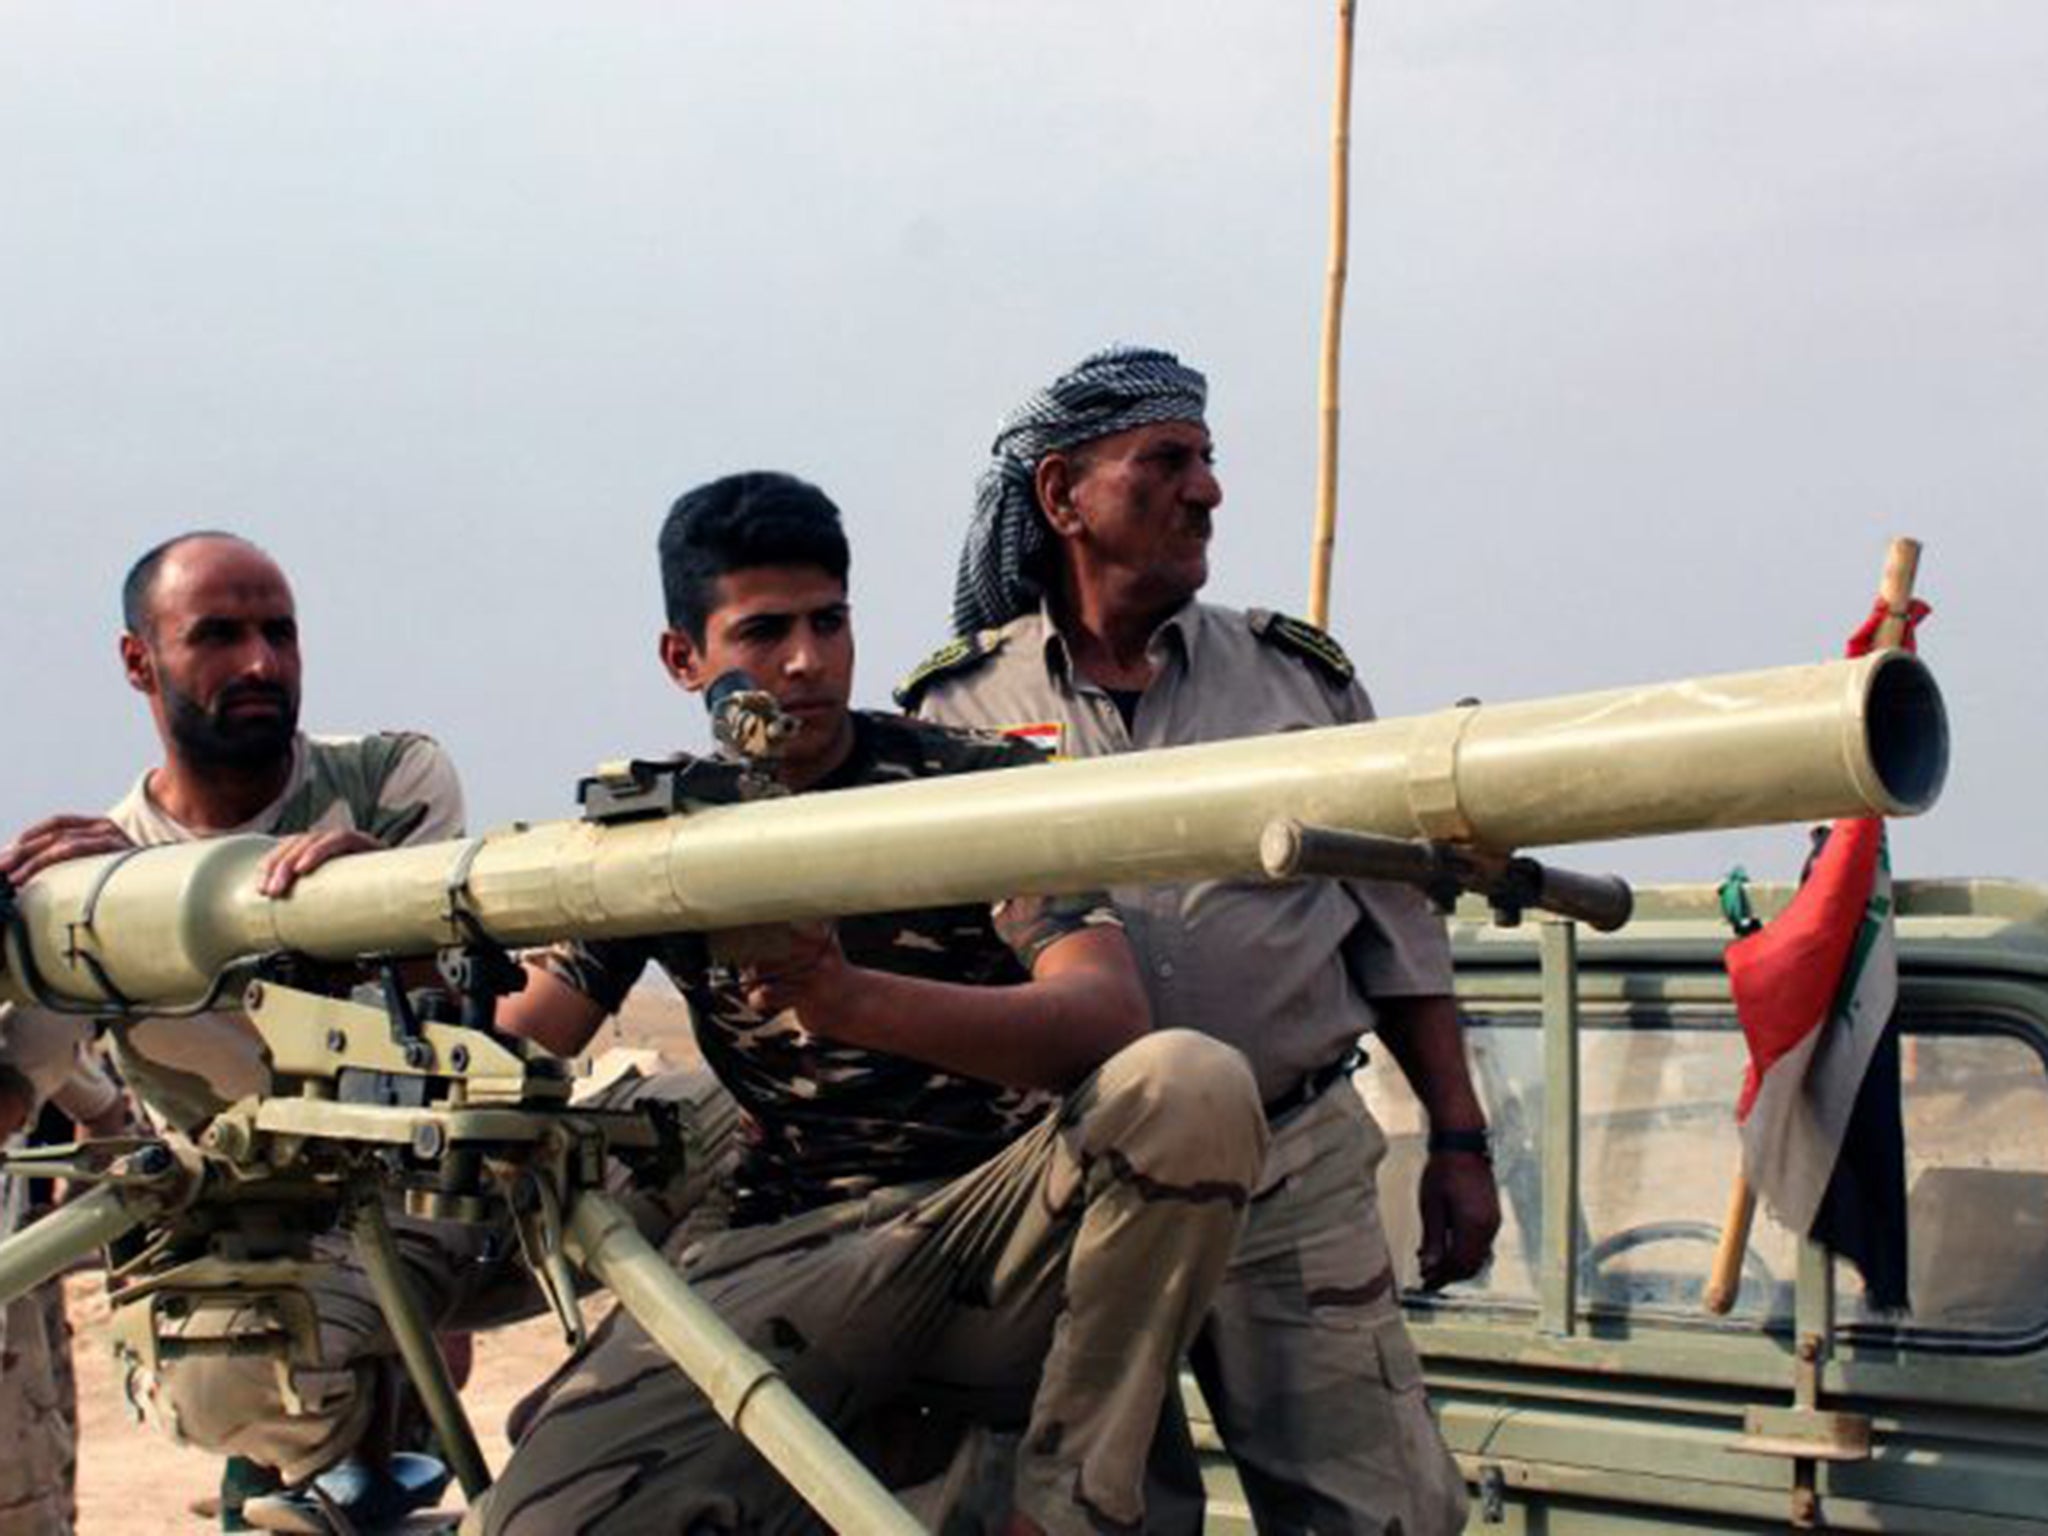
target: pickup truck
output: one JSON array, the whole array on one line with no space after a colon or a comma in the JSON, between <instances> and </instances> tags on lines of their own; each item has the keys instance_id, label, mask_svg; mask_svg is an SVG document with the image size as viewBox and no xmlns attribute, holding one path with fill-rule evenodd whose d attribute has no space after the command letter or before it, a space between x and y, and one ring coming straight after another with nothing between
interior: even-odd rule
<instances>
[{"instance_id":1,"label":"pickup truck","mask_svg":"<svg viewBox=\"0 0 2048 1536\"><path fill-rule=\"evenodd\" d=\"M1998 880L1931 880L1896 885L1912 1303L1902 1316L1867 1310L1855 1270L1757 1213L1733 1309L1711 1316L1701 1299L1739 1156L1733 1108L1746 1058L1720 957L1731 936L1709 885L1641 889L1633 921L1609 936L1546 920L1496 928L1481 909L1461 908L1453 922L1459 996L1493 1128L1504 1219L1490 1271L1441 1295L1404 1294L1440 1423L1472 1489L1471 1529L1502 1532L1757 1531L1793 1526L1872 1531L2048 1532L2048 889ZM1416 1249L1411 1191L1422 1160L1423 1120L1390 1064L1374 1063L1357 1080L1391 1138L1380 1185L1395 1253ZM1188 1404L1205 1457L1212 1530L1250 1529L1240 1492L1191 1385ZM1788 888L1751 888L1761 916L1784 905Z\"/></svg>"}]
</instances>

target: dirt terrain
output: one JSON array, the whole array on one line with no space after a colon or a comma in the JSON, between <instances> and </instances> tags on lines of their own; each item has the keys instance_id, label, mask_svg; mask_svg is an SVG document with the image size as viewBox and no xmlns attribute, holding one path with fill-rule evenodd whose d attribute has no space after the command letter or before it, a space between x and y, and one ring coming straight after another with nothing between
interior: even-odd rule
<instances>
[{"instance_id":1,"label":"dirt terrain","mask_svg":"<svg viewBox=\"0 0 2048 1536\"><path fill-rule=\"evenodd\" d=\"M221 1466L219 1457L175 1445L160 1432L136 1422L123 1400L107 1339L107 1306L98 1274L77 1274L67 1280L67 1300L77 1336L74 1350L80 1397L79 1536L182 1536L217 1529L217 1521L193 1513L193 1503L216 1492ZM509 1408L561 1360L566 1352L559 1326L549 1317L476 1337L474 1370L463 1396L490 1466L501 1466L509 1450L502 1431ZM694 1063L696 1055L681 1004L672 992L643 986L615 1026L608 1026L593 1048L598 1052L617 1046L658 1050L672 1064ZM458 1495L451 1491L448 1508L460 1508Z\"/></svg>"}]
</instances>

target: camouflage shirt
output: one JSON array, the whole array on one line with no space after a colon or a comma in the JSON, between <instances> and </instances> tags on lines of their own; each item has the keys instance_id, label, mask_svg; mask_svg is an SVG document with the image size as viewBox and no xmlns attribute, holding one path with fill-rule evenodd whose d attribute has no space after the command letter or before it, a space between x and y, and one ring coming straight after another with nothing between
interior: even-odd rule
<instances>
[{"instance_id":1,"label":"camouflage shirt","mask_svg":"<svg viewBox=\"0 0 2048 1536\"><path fill-rule=\"evenodd\" d=\"M749 1007L730 973L715 964L703 934L676 934L641 939L570 942L533 957L554 975L609 1010L617 1010L650 959L662 965L688 998L700 1050L740 1106L743 1151L737 1176L735 1224L762 1223L889 1185L952 1177L987 1159L1052 1105L1052 1095L965 1078L897 1055L829 1042L806 1032L793 1010L767 1017ZM998 986L1026 981L1037 958L1056 941L1091 926L1121 924L1106 894L1014 899L988 907L962 906L842 917L837 932L848 961L856 966L957 983ZM1027 744L947 729L895 716L855 712L855 745L848 761L810 792L1031 764L1042 756Z\"/></svg>"}]
</instances>

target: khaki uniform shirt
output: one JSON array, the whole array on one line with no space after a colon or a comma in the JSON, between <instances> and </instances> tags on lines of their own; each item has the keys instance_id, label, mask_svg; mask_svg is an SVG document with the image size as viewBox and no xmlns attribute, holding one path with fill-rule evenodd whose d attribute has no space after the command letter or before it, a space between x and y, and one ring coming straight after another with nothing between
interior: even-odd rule
<instances>
[{"instance_id":1,"label":"khaki uniform shirt","mask_svg":"<svg viewBox=\"0 0 2048 1536\"><path fill-rule=\"evenodd\" d=\"M1315 879L1278 882L1232 881L1113 889L1144 972L1157 1027L1194 1028L1240 1048L1253 1064L1262 1096L1270 1103L1342 1056L1373 1024L1371 997L1448 995L1452 986L1445 924L1419 892L1405 886ZM937 721L1022 735L1059 756L1088 757L1368 721L1374 714L1364 688L1266 631L1271 616L1191 602L1162 624L1149 645L1156 672L1128 729L1111 696L1072 668L1065 642L1043 612L1027 615L979 637L979 653L909 687L918 713Z\"/></svg>"},{"instance_id":2,"label":"khaki uniform shirt","mask_svg":"<svg viewBox=\"0 0 2048 1536\"><path fill-rule=\"evenodd\" d=\"M362 830L393 846L446 840L461 835L464 814L461 788L451 761L432 739L407 732L351 737L297 737L289 779L277 799L239 827L199 833L174 820L149 797L146 772L107 815L139 845L152 846L241 833L284 835L309 831ZM116 1035L118 1064L153 1113L188 1132L230 1102L265 1089L269 1081L258 1038L239 1010L220 1010L187 1017L146 1018Z\"/></svg>"}]
</instances>

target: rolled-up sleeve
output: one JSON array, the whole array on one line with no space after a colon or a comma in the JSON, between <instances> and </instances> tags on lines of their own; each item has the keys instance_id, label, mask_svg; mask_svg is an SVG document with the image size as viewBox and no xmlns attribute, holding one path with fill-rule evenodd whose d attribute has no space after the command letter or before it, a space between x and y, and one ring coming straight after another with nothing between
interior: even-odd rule
<instances>
[{"instance_id":1,"label":"rolled-up sleeve","mask_svg":"<svg viewBox=\"0 0 2048 1536\"><path fill-rule=\"evenodd\" d=\"M1065 896L1021 897L1001 901L992 910L992 923L997 933L1027 971L1034 971L1040 958L1057 942L1077 933L1100 928L1123 930L1124 925L1116 904L1106 893L1098 891Z\"/></svg>"}]
</instances>

